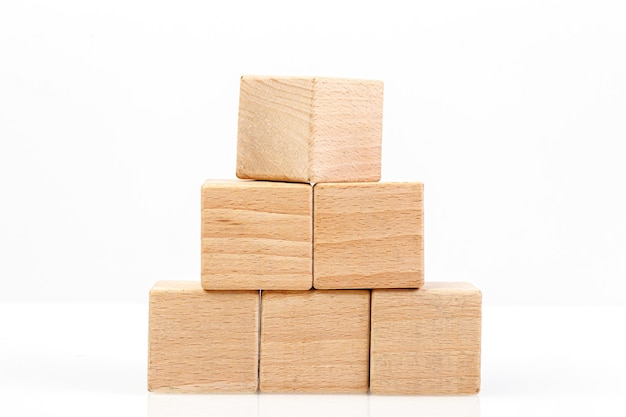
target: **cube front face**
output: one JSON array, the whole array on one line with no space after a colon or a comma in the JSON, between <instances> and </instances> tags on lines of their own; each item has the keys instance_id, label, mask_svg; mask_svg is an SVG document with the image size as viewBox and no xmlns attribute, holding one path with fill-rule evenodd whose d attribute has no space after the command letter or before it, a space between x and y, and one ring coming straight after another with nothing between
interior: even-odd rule
<instances>
[{"instance_id":1,"label":"cube front face","mask_svg":"<svg viewBox=\"0 0 626 417\"><path fill-rule=\"evenodd\" d=\"M258 384L259 291L208 292L203 290L198 282L165 281L156 283L150 294L148 386L149 391L187 393L256 392Z\"/></svg>"},{"instance_id":2,"label":"cube front face","mask_svg":"<svg viewBox=\"0 0 626 417\"><path fill-rule=\"evenodd\" d=\"M238 178L283 181L309 182L309 169L311 141L310 127L312 114L314 83L314 79L296 78L251 77L243 76L241 80L238 125L237 164L236 174Z\"/></svg>"},{"instance_id":3,"label":"cube front face","mask_svg":"<svg viewBox=\"0 0 626 417\"><path fill-rule=\"evenodd\" d=\"M372 290L370 391L374 394L421 394L425 395L446 394L476 394L480 387L481 311L482 297L480 291L471 285L463 283L426 283L420 290Z\"/></svg>"},{"instance_id":4,"label":"cube front face","mask_svg":"<svg viewBox=\"0 0 626 417\"><path fill-rule=\"evenodd\" d=\"M310 182L316 183L327 182L372 182L379 181L381 176L381 155L382 137L383 83L378 81L325 79L321 78L315 81L314 109L312 120L312 134L310 172Z\"/></svg>"},{"instance_id":5,"label":"cube front face","mask_svg":"<svg viewBox=\"0 0 626 417\"><path fill-rule=\"evenodd\" d=\"M318 289L371 288L419 288L423 283L424 248L423 243L423 183L327 183L314 185L314 287Z\"/></svg>"},{"instance_id":6,"label":"cube front face","mask_svg":"<svg viewBox=\"0 0 626 417\"><path fill-rule=\"evenodd\" d=\"M267 289L290 290L304 290L312 288L312 186L308 184L280 183L257 181L206 181L202 188L202 236L201 265L202 287L207 290L252 290Z\"/></svg>"},{"instance_id":7,"label":"cube front face","mask_svg":"<svg viewBox=\"0 0 626 417\"><path fill-rule=\"evenodd\" d=\"M245 76L241 78L238 128L237 163L237 174L238 178L316 183L323 182L378 181L380 177L382 131L383 82L378 81L329 78L257 77Z\"/></svg>"},{"instance_id":8,"label":"cube front face","mask_svg":"<svg viewBox=\"0 0 626 417\"><path fill-rule=\"evenodd\" d=\"M370 290L353 290L323 291L314 290L301 292L262 291L262 315L260 361L260 392L335 393L363 393L368 391L369 379L369 356Z\"/></svg>"}]
</instances>

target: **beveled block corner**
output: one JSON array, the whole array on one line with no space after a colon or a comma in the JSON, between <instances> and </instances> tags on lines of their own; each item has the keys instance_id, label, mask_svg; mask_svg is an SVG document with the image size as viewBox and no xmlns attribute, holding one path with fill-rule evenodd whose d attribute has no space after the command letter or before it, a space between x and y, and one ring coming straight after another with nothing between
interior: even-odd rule
<instances>
[{"instance_id":1,"label":"beveled block corner","mask_svg":"<svg viewBox=\"0 0 626 417\"><path fill-rule=\"evenodd\" d=\"M322 183L314 185L314 289L402 288L419 288L424 282L423 205L423 183L371 183Z\"/></svg>"},{"instance_id":2,"label":"beveled block corner","mask_svg":"<svg viewBox=\"0 0 626 417\"><path fill-rule=\"evenodd\" d=\"M158 392L183 393L252 393L258 390L258 340L260 295L258 291L204 291L199 282L181 281L160 281L155 284L150 292L149 325L148 390Z\"/></svg>"},{"instance_id":3,"label":"beveled block corner","mask_svg":"<svg viewBox=\"0 0 626 417\"><path fill-rule=\"evenodd\" d=\"M207 180L202 187L201 262L201 283L205 290L257 290L264 289L287 290L304 290L312 288L312 186L308 184L277 182L233 180L235 181Z\"/></svg>"},{"instance_id":4,"label":"beveled block corner","mask_svg":"<svg viewBox=\"0 0 626 417\"><path fill-rule=\"evenodd\" d=\"M382 81L315 77L294 77L242 76L240 85L237 156L237 178L315 183L322 182L379 181L381 173L383 86Z\"/></svg>"},{"instance_id":5,"label":"beveled block corner","mask_svg":"<svg viewBox=\"0 0 626 417\"><path fill-rule=\"evenodd\" d=\"M480 388L481 332L482 294L477 288L467 283L444 283L428 282L419 290L401 289L372 291L371 319L371 349L370 390L372 394L392 394L438 395L477 394Z\"/></svg>"}]
</instances>

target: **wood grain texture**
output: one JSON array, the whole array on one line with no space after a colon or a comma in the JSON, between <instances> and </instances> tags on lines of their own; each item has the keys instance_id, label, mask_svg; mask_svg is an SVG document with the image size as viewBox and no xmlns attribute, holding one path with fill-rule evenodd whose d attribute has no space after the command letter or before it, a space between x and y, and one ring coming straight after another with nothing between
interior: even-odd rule
<instances>
[{"instance_id":1,"label":"wood grain texture","mask_svg":"<svg viewBox=\"0 0 626 417\"><path fill-rule=\"evenodd\" d=\"M206 181L202 188L202 222L201 279L203 288L207 290L253 290L266 289L289 290L304 290L312 288L312 185L306 184L254 181Z\"/></svg>"},{"instance_id":2,"label":"wood grain texture","mask_svg":"<svg viewBox=\"0 0 626 417\"><path fill-rule=\"evenodd\" d=\"M324 291L313 290L301 292L262 291L262 315L260 361L260 392L341 393L367 393L369 381L369 329L370 291L364 290Z\"/></svg>"},{"instance_id":3,"label":"wood grain texture","mask_svg":"<svg viewBox=\"0 0 626 417\"><path fill-rule=\"evenodd\" d=\"M423 284L424 266L423 221L423 183L326 183L314 185L314 287L318 289L373 288L418 288Z\"/></svg>"},{"instance_id":4,"label":"wood grain texture","mask_svg":"<svg viewBox=\"0 0 626 417\"><path fill-rule=\"evenodd\" d=\"M156 282L150 293L148 381L149 391L187 393L256 392L258 384L258 343L260 295L258 291L216 292L203 291L199 282L173 281Z\"/></svg>"},{"instance_id":5,"label":"wood grain texture","mask_svg":"<svg viewBox=\"0 0 626 417\"><path fill-rule=\"evenodd\" d=\"M242 76L240 86L237 157L237 174L239 178L317 183L322 182L375 181L380 180L382 129L383 86L382 81L313 77L307 78Z\"/></svg>"},{"instance_id":6,"label":"wood grain texture","mask_svg":"<svg viewBox=\"0 0 626 417\"><path fill-rule=\"evenodd\" d=\"M481 325L481 315L482 295L478 289L468 283L438 283L428 282L419 290L400 289L394 290L372 290L370 391L374 394L476 394L480 387Z\"/></svg>"}]
</instances>

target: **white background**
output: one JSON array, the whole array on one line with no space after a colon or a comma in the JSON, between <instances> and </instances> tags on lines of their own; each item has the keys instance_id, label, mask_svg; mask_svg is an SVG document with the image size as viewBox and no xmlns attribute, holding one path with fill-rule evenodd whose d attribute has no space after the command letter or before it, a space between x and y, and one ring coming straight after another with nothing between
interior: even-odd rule
<instances>
[{"instance_id":1,"label":"white background","mask_svg":"<svg viewBox=\"0 0 626 417\"><path fill-rule=\"evenodd\" d=\"M505 386L518 393L534 380L555 382L566 394L576 381L605 381L603 386L624 388L625 360L614 361L604 342L614 345L626 302L626 115L626 5L620 1L444 1L426 2L256 1L0 1L0 303L137 303L144 313L150 286L160 279L198 280L199 276L200 185L206 178L234 178L239 80L241 74L310 75L381 79L385 84L382 180L425 182L426 280L467 280L482 288L486 307L524 306L534 313L548 307L556 327L535 332L531 326L546 326L540 314L523 326L526 337L514 346L547 346L545 338L565 325L571 337L549 344L564 347L546 356L540 352L526 357L529 373L505 373L496 353L484 353L482 411L487 397ZM31 352L23 345L38 344L42 322L2 321L5 352ZM79 348L59 348L77 370L76 351L93 352L91 344ZM144 377L144 351L133 351L134 365L142 371L123 378ZM485 350L497 346L498 335L485 326ZM567 372L582 360L589 370L577 379ZM532 367L561 375L562 381L531 373ZM90 317L84 304L77 304L72 315ZM584 360L606 357L606 366L597 368ZM117 324L145 328L141 317ZM552 370L548 358L572 359ZM97 356L92 374L109 369ZM22 372L18 367L0 370L0 378ZM588 318L579 335L573 317ZM599 328L593 347L585 334ZM141 332L133 348L146 349ZM46 317L50 306L33 309ZM601 309L587 316L584 306ZM106 381L94 386L107 392ZM70 332L62 323L59 333ZM517 311L509 317L525 317Z\"/></svg>"},{"instance_id":2,"label":"white background","mask_svg":"<svg viewBox=\"0 0 626 417\"><path fill-rule=\"evenodd\" d=\"M446 1L413 3L316 1L299 5L295 2L119 1L1 1L0 10L0 301L144 301L153 282L162 279L199 279L199 188L206 178L234 178L239 80L241 74L314 75L383 79L385 85L382 179L425 182L426 280L471 280L483 290L487 304L624 304L626 300L626 170L624 144L626 134L626 6L621 1Z\"/></svg>"}]
</instances>

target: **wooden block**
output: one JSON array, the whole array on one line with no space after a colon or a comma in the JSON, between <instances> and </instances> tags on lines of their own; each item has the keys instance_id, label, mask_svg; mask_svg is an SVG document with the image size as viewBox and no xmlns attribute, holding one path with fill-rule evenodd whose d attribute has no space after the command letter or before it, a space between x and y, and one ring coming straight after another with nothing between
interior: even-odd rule
<instances>
[{"instance_id":1,"label":"wooden block","mask_svg":"<svg viewBox=\"0 0 626 417\"><path fill-rule=\"evenodd\" d=\"M202 290L199 282L173 281L162 281L155 284L150 293L148 389L152 391L185 393L256 392L258 384L259 291L209 292Z\"/></svg>"},{"instance_id":2,"label":"wooden block","mask_svg":"<svg viewBox=\"0 0 626 417\"><path fill-rule=\"evenodd\" d=\"M350 290L324 291L313 290L301 292L262 291L262 315L260 361L260 392L339 393L363 393L368 391L369 354L370 292L366 290Z\"/></svg>"},{"instance_id":3,"label":"wooden block","mask_svg":"<svg viewBox=\"0 0 626 417\"><path fill-rule=\"evenodd\" d=\"M318 289L371 288L419 288L423 283L424 258L423 239L423 183L326 183L314 185L314 287Z\"/></svg>"},{"instance_id":4,"label":"wooden block","mask_svg":"<svg viewBox=\"0 0 626 417\"><path fill-rule=\"evenodd\" d=\"M373 290L372 298L370 391L374 394L477 394L480 387L481 311L482 296L478 289L468 283L439 283L427 282L420 290Z\"/></svg>"},{"instance_id":5,"label":"wooden block","mask_svg":"<svg viewBox=\"0 0 626 417\"><path fill-rule=\"evenodd\" d=\"M257 290L261 289L304 290L312 288L312 185L302 184L256 181L206 181L202 188L202 223L201 278L203 288L207 290Z\"/></svg>"},{"instance_id":6,"label":"wooden block","mask_svg":"<svg viewBox=\"0 0 626 417\"><path fill-rule=\"evenodd\" d=\"M243 76L240 82L240 93L237 159L237 177L242 178L316 183L321 182L376 181L380 180L382 129L383 84L379 81L347 79Z\"/></svg>"}]
</instances>

